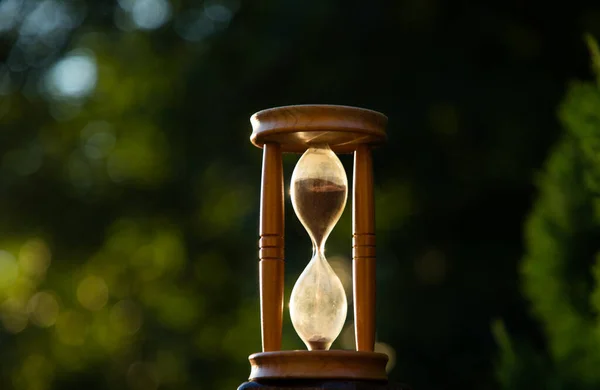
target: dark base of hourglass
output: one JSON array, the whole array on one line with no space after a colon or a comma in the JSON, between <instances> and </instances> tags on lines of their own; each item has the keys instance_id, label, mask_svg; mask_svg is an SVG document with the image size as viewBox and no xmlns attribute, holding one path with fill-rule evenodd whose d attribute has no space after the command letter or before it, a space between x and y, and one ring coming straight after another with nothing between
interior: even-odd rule
<instances>
[{"instance_id":1,"label":"dark base of hourglass","mask_svg":"<svg viewBox=\"0 0 600 390\"><path fill-rule=\"evenodd\" d=\"M321 380L317 381L313 380L275 380L273 381L266 381L260 382L256 381L246 382L239 386L237 390L249 390L253 389L268 390L356 390L411 390L409 386L399 384L381 383L376 383L368 381L349 381L335 380L325 381Z\"/></svg>"},{"instance_id":2,"label":"dark base of hourglass","mask_svg":"<svg viewBox=\"0 0 600 390\"><path fill-rule=\"evenodd\" d=\"M372 352L332 350L333 351L286 351L266 352L254 354L249 357L251 367L250 382L243 383L237 390L261 389L266 390L315 390L319 389L346 390L410 390L405 385L393 384L388 383L385 368L388 359L386 355Z\"/></svg>"}]
</instances>

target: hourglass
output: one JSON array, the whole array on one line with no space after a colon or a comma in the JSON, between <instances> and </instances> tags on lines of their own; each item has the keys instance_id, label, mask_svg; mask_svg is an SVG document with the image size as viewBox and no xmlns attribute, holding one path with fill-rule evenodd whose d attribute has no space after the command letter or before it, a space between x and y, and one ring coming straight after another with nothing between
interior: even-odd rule
<instances>
[{"instance_id":1,"label":"hourglass","mask_svg":"<svg viewBox=\"0 0 600 390\"><path fill-rule=\"evenodd\" d=\"M324 254L326 240L344 210L347 197L347 178L343 167L339 159L331 150L327 144L311 146L303 155L296 166L292 176L290 190L293 208L309 235L313 245L313 257L292 290L289 307L291 319L295 329L309 350L328 350L334 340L339 334L345 322L347 311L346 296L341 282L327 261Z\"/></svg>"},{"instance_id":2,"label":"hourglass","mask_svg":"<svg viewBox=\"0 0 600 390\"><path fill-rule=\"evenodd\" d=\"M375 228L371 149L384 142L387 119L383 114L366 109L344 106L322 105L302 105L273 108L258 112L251 117L253 132L250 138L253 144L263 149L260 215L259 266L262 345L264 351L250 356L251 369L250 380L239 389L278 385L288 387L302 388L302 381L353 380L385 386L387 379L385 368L388 356L374 352L375 334ZM309 235L313 246L313 256L295 284L289 299L290 316L295 330L309 350L281 351L281 345L284 293L284 205L282 153L302 153L292 175L290 187L290 197L294 211ZM325 258L325 245L328 237L343 212L348 195L348 179L337 154L354 153L352 193L353 239L352 251L353 263L353 307L355 330L356 350L329 350L343 327L347 313L347 303L343 285Z\"/></svg>"}]
</instances>

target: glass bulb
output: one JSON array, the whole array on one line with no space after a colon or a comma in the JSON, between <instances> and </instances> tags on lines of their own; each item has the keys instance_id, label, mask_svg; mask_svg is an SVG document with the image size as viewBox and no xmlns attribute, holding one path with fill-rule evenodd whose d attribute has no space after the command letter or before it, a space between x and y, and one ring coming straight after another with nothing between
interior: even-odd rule
<instances>
[{"instance_id":1,"label":"glass bulb","mask_svg":"<svg viewBox=\"0 0 600 390\"><path fill-rule=\"evenodd\" d=\"M343 328L347 313L347 301L342 283L329 264L324 255L325 242L343 212L347 199L348 182L344 169L339 159L326 144L309 148L298 161L293 173L291 183L291 201L296 214L310 236L313 246L313 257L293 288L290 300L290 315L294 328L309 350L328 350Z\"/></svg>"}]
</instances>

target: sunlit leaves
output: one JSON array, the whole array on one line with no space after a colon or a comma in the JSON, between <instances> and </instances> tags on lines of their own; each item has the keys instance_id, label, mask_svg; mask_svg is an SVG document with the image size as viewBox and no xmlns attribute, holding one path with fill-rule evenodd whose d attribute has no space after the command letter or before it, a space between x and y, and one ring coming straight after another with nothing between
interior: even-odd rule
<instances>
[{"instance_id":1,"label":"sunlit leaves","mask_svg":"<svg viewBox=\"0 0 600 390\"><path fill-rule=\"evenodd\" d=\"M598 292L600 288L598 276L598 236L600 220L596 209L600 195L600 94L597 84L579 82L572 85L561 107L560 115L568 133L551 155L539 180L540 195L526 225L527 253L522 266L525 291L531 300L534 311L542 322L549 343L551 358L564 382L596 387L600 384L600 375L597 368L600 363L600 334L598 324ZM506 355L503 368L505 376L515 373L518 367L511 367ZM504 344L505 355L509 348Z\"/></svg>"}]
</instances>

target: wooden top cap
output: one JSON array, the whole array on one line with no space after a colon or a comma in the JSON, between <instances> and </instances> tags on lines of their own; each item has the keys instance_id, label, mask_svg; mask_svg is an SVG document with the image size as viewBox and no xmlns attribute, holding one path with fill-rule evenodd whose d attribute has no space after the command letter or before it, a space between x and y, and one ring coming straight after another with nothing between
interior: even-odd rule
<instances>
[{"instance_id":1,"label":"wooden top cap","mask_svg":"<svg viewBox=\"0 0 600 390\"><path fill-rule=\"evenodd\" d=\"M366 144L375 145L383 143L386 139L385 128L387 121L387 117L379 112L361 108L335 105L295 105L272 108L260 111L251 116L251 121L253 132L250 138L254 145L261 147L266 143L275 143L280 144L283 152L290 152L303 153L311 144L328 144L335 153L348 153L353 152L358 144Z\"/></svg>"},{"instance_id":2,"label":"wooden top cap","mask_svg":"<svg viewBox=\"0 0 600 390\"><path fill-rule=\"evenodd\" d=\"M387 381L386 366L388 359L387 355L373 352L364 352L344 350L314 351L296 350L298 351L281 351L257 353L250 356L251 369L250 380L305 379L337 379L383 381Z\"/></svg>"}]
</instances>

